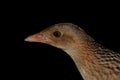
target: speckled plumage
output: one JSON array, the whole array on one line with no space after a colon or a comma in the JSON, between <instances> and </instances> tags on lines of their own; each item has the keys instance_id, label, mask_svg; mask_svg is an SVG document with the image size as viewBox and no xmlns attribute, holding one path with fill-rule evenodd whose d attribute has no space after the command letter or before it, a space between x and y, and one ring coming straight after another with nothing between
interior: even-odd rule
<instances>
[{"instance_id":1,"label":"speckled plumage","mask_svg":"<svg viewBox=\"0 0 120 80\"><path fill-rule=\"evenodd\" d=\"M76 25L69 23L58 23L60 24L56 24L44 30L25 39L26 41L35 42L40 42L52 45L63 50L69 55L70 55L73 60L75 63L84 80L120 80L120 54L116 52L114 52L106 48L99 44L92 38L82 29ZM55 31L59 31L59 33L56 33L54 36L53 34Z\"/></svg>"}]
</instances>

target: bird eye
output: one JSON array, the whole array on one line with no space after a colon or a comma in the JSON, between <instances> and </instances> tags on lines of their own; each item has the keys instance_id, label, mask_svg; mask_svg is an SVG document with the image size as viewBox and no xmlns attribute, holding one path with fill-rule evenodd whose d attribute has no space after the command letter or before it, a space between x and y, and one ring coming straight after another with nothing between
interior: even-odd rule
<instances>
[{"instance_id":1,"label":"bird eye","mask_svg":"<svg viewBox=\"0 0 120 80\"><path fill-rule=\"evenodd\" d=\"M56 37L60 37L61 36L61 32L57 31L53 32L53 35Z\"/></svg>"}]
</instances>

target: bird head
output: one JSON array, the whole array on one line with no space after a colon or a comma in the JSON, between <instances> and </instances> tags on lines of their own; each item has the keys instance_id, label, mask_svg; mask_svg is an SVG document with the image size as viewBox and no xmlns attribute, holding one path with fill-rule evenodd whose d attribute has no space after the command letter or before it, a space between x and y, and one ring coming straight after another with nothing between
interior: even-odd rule
<instances>
[{"instance_id":1,"label":"bird head","mask_svg":"<svg viewBox=\"0 0 120 80\"><path fill-rule=\"evenodd\" d=\"M79 35L83 33L84 31L76 25L75 25L71 23L61 23L53 25L52 26L45 29L44 30L32 35L27 37L25 40L25 41L34 42L39 42L51 45L53 46L64 50L70 48L68 47L73 47L78 41L79 43L78 38L80 38L80 36L77 36L79 33ZM81 35L82 38L83 35Z\"/></svg>"}]
</instances>

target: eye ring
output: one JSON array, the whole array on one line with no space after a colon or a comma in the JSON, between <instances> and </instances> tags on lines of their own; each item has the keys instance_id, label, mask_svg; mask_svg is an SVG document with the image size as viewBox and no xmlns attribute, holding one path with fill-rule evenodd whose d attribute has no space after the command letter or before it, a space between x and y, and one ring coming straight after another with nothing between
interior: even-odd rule
<instances>
[{"instance_id":1,"label":"eye ring","mask_svg":"<svg viewBox=\"0 0 120 80\"><path fill-rule=\"evenodd\" d=\"M54 33L53 31L53 36L58 37L62 36L61 35L61 32L59 31L55 31Z\"/></svg>"}]
</instances>

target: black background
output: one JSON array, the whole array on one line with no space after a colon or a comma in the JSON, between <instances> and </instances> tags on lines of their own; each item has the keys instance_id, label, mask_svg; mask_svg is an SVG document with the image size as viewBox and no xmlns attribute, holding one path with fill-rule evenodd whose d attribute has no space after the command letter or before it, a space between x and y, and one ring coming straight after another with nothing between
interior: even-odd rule
<instances>
[{"instance_id":1,"label":"black background","mask_svg":"<svg viewBox=\"0 0 120 80\"><path fill-rule=\"evenodd\" d=\"M117 52L120 52L120 46L119 48L120 42L119 36L120 34L120 28L119 30L120 23L119 25L120 20L119 11L117 6L107 5L106 7L106 3L104 6L102 5L97 6L97 3L96 5L92 7L86 6L87 4L83 6L80 6L76 4L76 8L74 5L70 4L65 4L63 7L63 4L57 5L53 4L49 5L45 4L44 6L39 6L42 4L36 4L38 5L32 4L28 4L30 5L26 5L22 6L21 4L18 8L11 10L13 9L10 10L9 19L8 18L9 23L7 23L11 26L7 26L8 34L11 37L7 39L7 47L5 48L10 48L10 54L6 54L6 56L10 58L7 62L9 67L10 68L7 69L11 71L7 74L13 74L10 77L17 79L30 79L37 80L35 79L46 80L46 79L53 80L78 80L82 79L82 78L77 69L74 63L70 57L64 52L61 50L46 44L38 43L33 43L25 42L24 39L25 38L30 35L38 32L54 24L64 22L69 22L77 25L80 26L92 37L98 42L108 48ZM52 5L53 7L50 6Z\"/></svg>"}]
</instances>

